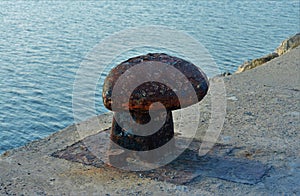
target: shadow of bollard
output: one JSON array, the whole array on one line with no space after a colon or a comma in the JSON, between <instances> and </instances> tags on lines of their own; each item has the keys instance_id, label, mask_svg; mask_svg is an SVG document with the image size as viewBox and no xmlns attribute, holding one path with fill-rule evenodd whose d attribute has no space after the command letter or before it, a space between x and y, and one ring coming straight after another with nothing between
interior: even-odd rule
<instances>
[{"instance_id":1,"label":"shadow of bollard","mask_svg":"<svg viewBox=\"0 0 300 196\"><path fill-rule=\"evenodd\" d=\"M237 183L254 184L260 182L270 169L270 166L261 163L257 161L241 158L237 158L231 155L231 151L237 151L242 148L218 144L214 146L208 154L202 157L198 156L198 149L201 144L199 140L194 140L189 147L175 160L164 166L146 171L124 171L127 172L132 172L140 176L157 180L164 181L176 184L186 184L196 180L202 180L199 177L203 176L217 178ZM74 162L78 162L83 164L101 168L108 167L113 168L106 163L110 161L115 161L123 166L134 164L142 164L144 168L146 164L154 164L148 161L150 160L139 156L138 152L129 154L123 154L121 149L115 148L115 146L111 149L109 137L109 128L94 135L89 136L64 149L57 151L52 154L53 157L65 159ZM180 142L185 142L185 138L175 136L176 143L178 148ZM97 156L90 152L97 152ZM124 172L123 170L116 168L114 169ZM90 146L86 146L87 142Z\"/></svg>"}]
</instances>

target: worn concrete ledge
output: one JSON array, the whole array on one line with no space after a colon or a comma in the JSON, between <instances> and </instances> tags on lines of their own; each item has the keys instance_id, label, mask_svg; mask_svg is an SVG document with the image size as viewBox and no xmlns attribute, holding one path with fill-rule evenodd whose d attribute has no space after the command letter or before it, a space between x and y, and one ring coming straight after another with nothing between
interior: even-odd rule
<instances>
[{"instance_id":1,"label":"worn concrete ledge","mask_svg":"<svg viewBox=\"0 0 300 196\"><path fill-rule=\"evenodd\" d=\"M75 124L44 139L32 142L23 147L5 152L0 158L0 194L4 195L8 194L15 195L85 195L89 194L104 195L209 195L221 194L258 195L266 194L271 195L277 194L300 195L300 137L299 133L300 121L300 106L299 102L300 92L300 46L283 55L261 66L243 73L221 78L216 78L212 81L224 80L227 94L227 113L224 125L218 143L236 146L239 150L232 152L234 157L258 161L272 167L259 183L252 185L243 184L212 177L204 177L198 178L186 185L176 185L171 183L153 180L137 175L108 168L99 168L56 158L50 155L58 150L63 149L88 136L109 127L111 122L111 113L96 117L80 124L87 131L83 134L78 134ZM201 104L201 119L196 138L201 140L208 125L210 114L210 96L207 96ZM175 124L178 117L175 112ZM176 130L181 132L184 136L184 130Z\"/></svg>"}]
</instances>

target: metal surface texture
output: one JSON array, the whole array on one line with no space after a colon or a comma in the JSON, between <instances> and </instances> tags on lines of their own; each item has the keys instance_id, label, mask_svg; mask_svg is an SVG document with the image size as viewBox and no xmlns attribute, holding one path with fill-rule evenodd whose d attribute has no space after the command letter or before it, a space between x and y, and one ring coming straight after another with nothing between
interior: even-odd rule
<instances>
[{"instance_id":1,"label":"metal surface texture","mask_svg":"<svg viewBox=\"0 0 300 196\"><path fill-rule=\"evenodd\" d=\"M112 110L111 104L112 90L119 77L132 67L146 61L153 62L158 62L173 66L177 69L187 78L189 82L193 87L197 95L199 102L205 96L208 90L209 83L206 76L198 67L191 63L180 58L171 56L161 53L149 53L149 54L136 57L130 59L118 65L110 71L104 82L102 95L104 104L106 108ZM122 107L118 108L119 110L136 109L147 110L149 106L149 103L162 102L166 108L170 110L179 109L197 103L195 102L189 102L189 94L185 91L187 88L187 84L183 83L179 78L176 79L181 87L180 89L171 89L165 85L155 81L155 77L154 80L147 83L143 84L137 88L132 94L130 101L126 100L122 100L122 97L118 97L123 101ZM179 103L175 93L171 91L178 91L185 97L186 103ZM155 70L158 77L163 78L167 76L164 74L170 74L171 73L163 69L159 70ZM135 78L128 78L129 82L135 82ZM149 73L139 73L142 75L145 75ZM124 88L123 91L127 91L129 89Z\"/></svg>"},{"instance_id":2,"label":"metal surface texture","mask_svg":"<svg viewBox=\"0 0 300 196\"><path fill-rule=\"evenodd\" d=\"M189 62L179 58L160 53L152 53L132 58L118 65L110 71L104 82L102 96L105 107L114 111L114 115L110 139L117 144L129 150L141 151L152 150L161 147L172 139L174 135L173 120L171 111L189 106L198 102L207 94L209 84L206 75L196 66ZM126 78L126 84L122 83L123 86L119 89L118 96L113 99L113 90L118 80L126 71L130 72L132 67L137 66L146 62L150 62L155 64L157 69L151 68L151 64L147 64L147 69L133 75L128 75L131 77ZM157 120L157 122L163 122L154 134L144 128L140 130L142 128L135 126L135 123L142 124L146 124L152 120ZM146 74L150 74L151 81L145 82L137 86L132 93L129 86L134 86L135 82ZM171 78L173 83L174 78L177 88L173 89L169 86L163 83L156 81ZM171 66L181 73L181 79L173 72L166 69ZM152 119L149 114L150 107L156 111L155 117L159 119ZM132 119L128 119L124 113L130 111ZM151 134L138 135L133 133L149 133ZM124 95L130 93L130 99ZM178 94L182 99L179 101ZM195 94L197 99L193 99ZM153 104L158 102L161 104ZM124 127L125 123L128 126Z\"/></svg>"}]
</instances>

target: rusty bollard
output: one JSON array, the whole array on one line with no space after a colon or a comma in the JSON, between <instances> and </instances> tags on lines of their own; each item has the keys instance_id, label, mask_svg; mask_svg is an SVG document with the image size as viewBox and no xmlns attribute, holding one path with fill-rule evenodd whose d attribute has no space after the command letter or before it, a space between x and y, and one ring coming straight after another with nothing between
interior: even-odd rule
<instances>
[{"instance_id":1,"label":"rusty bollard","mask_svg":"<svg viewBox=\"0 0 300 196\"><path fill-rule=\"evenodd\" d=\"M161 147L174 137L174 131L173 120L171 111L189 106L200 101L207 93L209 84L206 76L198 67L191 63L180 58L161 53L151 53L149 54L135 57L123 62L112 69L106 78L103 87L103 100L105 107L114 112L114 114L110 136L111 140L118 145L129 150L138 151L146 151L155 149ZM114 108L111 106L117 102L112 99L112 92L117 81L125 72L133 67L145 62L162 63L172 66L181 72L188 80L192 86L198 100L191 100L189 93L185 91L186 85L178 79L180 89L172 89L167 85L155 80L146 82L136 87L131 93L129 100L122 97L118 97L118 104ZM145 131L146 130L130 130L135 129L132 123L146 124L150 121L156 119L151 119L149 112L150 107L156 112L158 120L163 120L163 125L154 133L146 136L134 134ZM168 72L166 71L158 72L159 78L167 77ZM135 122L129 121L124 113L129 110L132 118ZM120 126L116 119L120 119L125 123L127 123L127 128ZM180 95L184 97L184 101L180 101L175 93L181 93ZM128 82L134 83L135 78L127 78ZM120 90L119 95L129 90L125 88ZM141 78L146 73L139 73ZM158 102L162 103L154 105L152 104Z\"/></svg>"}]
</instances>

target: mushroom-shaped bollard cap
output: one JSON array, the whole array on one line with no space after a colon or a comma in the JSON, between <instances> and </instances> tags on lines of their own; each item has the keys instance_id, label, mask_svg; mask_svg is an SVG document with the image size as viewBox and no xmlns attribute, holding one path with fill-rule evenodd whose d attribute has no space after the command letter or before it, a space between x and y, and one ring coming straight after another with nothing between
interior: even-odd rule
<instances>
[{"instance_id":1,"label":"mushroom-shaped bollard cap","mask_svg":"<svg viewBox=\"0 0 300 196\"><path fill-rule=\"evenodd\" d=\"M111 70L104 82L103 89L103 101L106 108L115 112L113 122L111 133L111 139L116 143L128 149L137 150L149 150L157 148L163 145L172 139L174 135L172 114L171 111L189 106L198 102L207 94L209 84L206 76L198 67L191 63L180 58L161 53L151 53L149 54L135 57L123 62ZM144 136L133 134L130 132L128 127L124 128L117 123L117 118L127 121L126 124L131 122L121 117L128 109L136 123L143 124L147 124L151 119L149 113L150 105L152 110L156 110L163 120L164 123L158 131L151 135ZM135 84L148 74L152 71L151 80L148 80L138 85ZM141 71L130 75L131 69L141 67ZM118 97L113 97L115 86L119 86L117 91ZM174 71L169 71L171 67L181 74L173 75ZM117 83L120 78L124 81L124 75L126 75L126 82ZM168 81L172 77L172 83L177 83L172 86ZM142 132L145 130L135 130L135 133ZM160 115L160 110L162 114L166 111L166 115ZM134 85L134 90L129 87ZM152 104L159 102L162 104Z\"/></svg>"},{"instance_id":2,"label":"mushroom-shaped bollard cap","mask_svg":"<svg viewBox=\"0 0 300 196\"><path fill-rule=\"evenodd\" d=\"M145 83L137 87L131 94L130 100L120 97L118 97L118 102L123 102L114 106L114 110L120 111L125 110L148 110L148 107L151 103L158 102L162 103L167 110L174 110L186 107L194 104L202 100L202 98L207 94L209 83L207 77L199 68L191 63L180 58L161 53L151 53L149 54L135 57L123 62L111 70L104 82L102 95L104 104L107 109L112 110L112 93L115 84L122 74L123 74L132 67L145 62L160 62L174 67L180 71L188 80L197 96L197 101L190 99L191 94L186 91L188 84L183 83L178 77L177 81L181 87L180 89L170 89L167 85L154 81ZM180 104L176 94L177 93L181 94L184 99ZM164 75L170 73L166 70L161 70L162 72L159 77L164 77ZM129 82L135 83L135 78L128 78ZM125 85L121 90L125 92L128 90ZM148 73L140 73L139 78ZM120 94L124 94L121 91Z\"/></svg>"}]
</instances>

